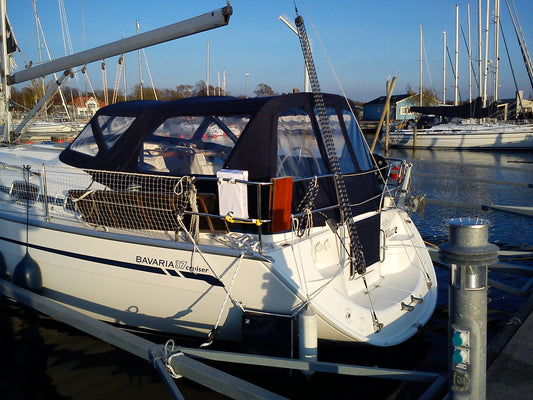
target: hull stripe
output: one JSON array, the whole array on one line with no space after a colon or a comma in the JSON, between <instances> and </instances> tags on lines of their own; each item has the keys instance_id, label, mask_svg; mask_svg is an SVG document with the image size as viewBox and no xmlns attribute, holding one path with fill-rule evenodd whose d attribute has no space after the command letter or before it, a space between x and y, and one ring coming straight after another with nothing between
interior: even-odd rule
<instances>
[{"instance_id":1,"label":"hull stripe","mask_svg":"<svg viewBox=\"0 0 533 400\"><path fill-rule=\"evenodd\" d=\"M177 277L183 276L184 278L189 279L201 280L213 286L223 286L222 282L215 277L210 275L180 271L178 272L174 269L164 268L125 262L76 253L66 251L58 249L46 247L34 244L27 244L24 242L4 237L0 237L0 239L8 242L22 246L27 246L34 249L67 257L105 265L145 272L165 275L167 273L172 276Z\"/></svg>"}]
</instances>

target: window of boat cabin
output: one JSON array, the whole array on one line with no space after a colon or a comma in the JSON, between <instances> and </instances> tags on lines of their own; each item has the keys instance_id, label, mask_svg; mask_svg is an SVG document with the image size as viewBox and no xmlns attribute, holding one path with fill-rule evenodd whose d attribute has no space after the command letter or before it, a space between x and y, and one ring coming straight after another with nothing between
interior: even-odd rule
<instances>
[{"instance_id":1,"label":"window of boat cabin","mask_svg":"<svg viewBox=\"0 0 533 400\"><path fill-rule=\"evenodd\" d=\"M96 122L103 137L104 142L107 148L111 148L118 139L131 125L135 119L134 117L111 116L101 115L97 117ZM71 145L71 149L84 154L92 156L96 156L99 150L93 132L91 123L89 123L78 136Z\"/></svg>"},{"instance_id":2,"label":"window of boat cabin","mask_svg":"<svg viewBox=\"0 0 533 400\"><path fill-rule=\"evenodd\" d=\"M310 177L316 175L327 174L326 164L322 158L309 115L303 109L293 108L278 119L278 141L277 176ZM357 122L349 110L337 110L333 108L327 108L326 110L340 167L341 173L348 174L372 169L372 163ZM315 116L318 122L318 115Z\"/></svg>"},{"instance_id":3,"label":"window of boat cabin","mask_svg":"<svg viewBox=\"0 0 533 400\"><path fill-rule=\"evenodd\" d=\"M358 124L352 113L349 110L343 109L336 110L332 108L326 108L327 114L330 125L341 172L343 174L349 174L362 171L367 171L372 169L372 162L365 141Z\"/></svg>"},{"instance_id":4,"label":"window of boat cabin","mask_svg":"<svg viewBox=\"0 0 533 400\"><path fill-rule=\"evenodd\" d=\"M114 144L131 125L135 121L135 117L119 116L114 116L100 115L97 119L98 124L107 148L110 149Z\"/></svg>"},{"instance_id":5,"label":"window of boat cabin","mask_svg":"<svg viewBox=\"0 0 533 400\"><path fill-rule=\"evenodd\" d=\"M347 137L355 158L355 161L361 171L368 171L374 168L370 153L365 139L361 131L359 124L351 111L344 109L342 111L342 119L346 129ZM337 154L345 154L345 150L344 150ZM341 163L341 171L342 169L342 161ZM338 147L337 150L339 152Z\"/></svg>"},{"instance_id":6,"label":"window of boat cabin","mask_svg":"<svg viewBox=\"0 0 533 400\"><path fill-rule=\"evenodd\" d=\"M79 135L75 139L70 146L71 149L83 154L91 156L96 156L99 150L99 149L94 137L92 128L91 123L88 123Z\"/></svg>"},{"instance_id":7,"label":"window of boat cabin","mask_svg":"<svg viewBox=\"0 0 533 400\"><path fill-rule=\"evenodd\" d=\"M179 176L186 175L215 175L217 171L221 169L239 137L250 119L249 115L233 115L227 116L203 115L201 116L176 116L167 118L152 132L146 138L138 158L137 170L146 172L166 173Z\"/></svg>"},{"instance_id":8,"label":"window of boat cabin","mask_svg":"<svg viewBox=\"0 0 533 400\"><path fill-rule=\"evenodd\" d=\"M296 178L316 176L326 174L327 170L323 161L314 131L310 116L302 108L292 108L278 118L277 125L277 138L278 142L277 153L277 161L276 176L280 177L285 176L292 176Z\"/></svg>"}]
</instances>

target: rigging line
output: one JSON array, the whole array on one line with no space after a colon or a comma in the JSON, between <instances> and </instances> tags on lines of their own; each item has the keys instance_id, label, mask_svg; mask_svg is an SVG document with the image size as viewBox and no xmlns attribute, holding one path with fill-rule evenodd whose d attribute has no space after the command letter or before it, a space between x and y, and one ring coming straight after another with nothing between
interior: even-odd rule
<instances>
[{"instance_id":1,"label":"rigging line","mask_svg":"<svg viewBox=\"0 0 533 400\"><path fill-rule=\"evenodd\" d=\"M149 66L146 54L143 48L142 50L145 60L145 62L151 85L153 90L155 100L158 100L157 92L156 91L152 77L151 71Z\"/></svg>"},{"instance_id":2,"label":"rigging line","mask_svg":"<svg viewBox=\"0 0 533 400\"><path fill-rule=\"evenodd\" d=\"M306 303L310 301L309 290L307 285L307 281L303 267L303 263L302 262L298 262L298 260L294 246L294 243L291 243L291 249L293 254L294 262L296 263L297 267L298 277L303 284L305 292L306 299ZM294 236L294 228L292 231Z\"/></svg>"},{"instance_id":3,"label":"rigging line","mask_svg":"<svg viewBox=\"0 0 533 400\"><path fill-rule=\"evenodd\" d=\"M370 310L372 318L375 331L376 332L380 332L383 327L383 324L379 322L379 321L376 314L371 295L370 294L370 290L369 290L365 275L362 275L363 282L365 286L367 293L368 298L370 305Z\"/></svg>"},{"instance_id":4,"label":"rigging line","mask_svg":"<svg viewBox=\"0 0 533 400\"><path fill-rule=\"evenodd\" d=\"M65 33L64 21L65 21L63 13L64 9L64 7L62 7L62 3L61 0L58 0L59 13L60 17L60 21L62 37L64 52L65 55L68 55L66 40Z\"/></svg>"},{"instance_id":5,"label":"rigging line","mask_svg":"<svg viewBox=\"0 0 533 400\"><path fill-rule=\"evenodd\" d=\"M508 0L506 0L507 7L512 21L515 32L519 45L521 52L532 88L533 88L533 67L529 53L523 35L518 17L516 14L516 10L513 1L513 9L512 11Z\"/></svg>"},{"instance_id":6,"label":"rigging line","mask_svg":"<svg viewBox=\"0 0 533 400\"><path fill-rule=\"evenodd\" d=\"M419 265L421 265L422 271L425 273L427 282L433 283L432 282L431 277L428 271L426 266L421 257L419 252L417 250L417 246L413 243L408 246L412 248L413 248L415 252L415 255L419 262ZM406 221L402 218L400 218L402 224L404 228L407 232L410 232L410 230L406 224ZM407 246L403 245L402 248L403 249L405 254L407 254ZM418 247L421 249L425 249L425 245L424 247ZM421 267L417 267L418 270Z\"/></svg>"},{"instance_id":7,"label":"rigging line","mask_svg":"<svg viewBox=\"0 0 533 400\"><path fill-rule=\"evenodd\" d=\"M334 77L341 92L351 113L357 127L358 128L358 132L361 136L364 144L369 152L371 158L375 165L378 165L377 161L371 151L370 146L366 138L363 134L358 120L356 116L355 110L353 109L339 77L327 52L319 34L307 9L304 2L302 0L302 4L316 36L320 44L322 50L327 60ZM295 8L297 15L298 11L295 4Z\"/></svg>"},{"instance_id":8,"label":"rigging line","mask_svg":"<svg viewBox=\"0 0 533 400\"><path fill-rule=\"evenodd\" d=\"M514 3L515 2L511 0L516 18L516 22L520 33L521 41L522 44L521 47L523 46L523 50L525 54L527 57L526 63L528 67L528 73L530 74L530 78L531 80L531 76L533 67L531 59L526 43L524 35L522 29Z\"/></svg>"},{"instance_id":9,"label":"rigging line","mask_svg":"<svg viewBox=\"0 0 533 400\"><path fill-rule=\"evenodd\" d=\"M47 55L49 60L52 60L51 54L48 46L46 40L43 28L34 3L34 8L36 23L38 32L38 39L39 37L38 43L41 43L40 38L42 35L42 41ZM57 90L61 98L63 107L68 119L70 120L70 114L68 108L66 104L65 98L60 86L57 89ZM42 63L41 49L39 47L39 54L40 62ZM54 79L57 81L58 78L56 73L53 73ZM43 79L43 86L44 84L44 77ZM44 94L44 87L43 89L43 96Z\"/></svg>"},{"instance_id":10,"label":"rigging line","mask_svg":"<svg viewBox=\"0 0 533 400\"><path fill-rule=\"evenodd\" d=\"M124 54L121 54L118 61L117 70L115 78L114 89L112 99L112 104L116 103L118 99L118 95L123 68L124 60Z\"/></svg>"},{"instance_id":11,"label":"rigging line","mask_svg":"<svg viewBox=\"0 0 533 400\"><path fill-rule=\"evenodd\" d=\"M216 278L221 282L222 282L221 278L216 272L210 264L204 255L199 248L196 242L191 234L184 224L181 218L177 218L181 228L182 228L187 235L191 241L193 245L194 252L198 252L198 253L206 264L206 265ZM222 286L223 290L227 293L235 304L244 312L244 307L230 294L225 286Z\"/></svg>"},{"instance_id":12,"label":"rigging line","mask_svg":"<svg viewBox=\"0 0 533 400\"><path fill-rule=\"evenodd\" d=\"M456 72L455 74L455 70L453 66L454 63L453 62L449 51L449 47L447 45L446 47L446 51L449 59L451 70L452 68L452 75L455 79ZM462 99L460 91L459 92L459 100L462 101Z\"/></svg>"},{"instance_id":13,"label":"rigging line","mask_svg":"<svg viewBox=\"0 0 533 400\"><path fill-rule=\"evenodd\" d=\"M473 58L471 55L471 50L468 45L468 44L463 28L462 24L461 27L461 32L468 54L470 54L469 60L470 62L472 73L474 77L475 82L477 86L478 91L479 89L479 81L474 67Z\"/></svg>"},{"instance_id":14,"label":"rigging line","mask_svg":"<svg viewBox=\"0 0 533 400\"><path fill-rule=\"evenodd\" d=\"M228 298L229 298L240 267L245 253L241 252L236 266L227 292L223 302L216 321L215 325L213 329L217 331L224 310L226 306Z\"/></svg>"},{"instance_id":15,"label":"rigging line","mask_svg":"<svg viewBox=\"0 0 533 400\"><path fill-rule=\"evenodd\" d=\"M60 16L61 27L64 50L65 56L74 53L73 45L69 27L67 14L65 6L63 0L58 0L58 4ZM79 76L75 73L76 85L79 90L80 83L79 80Z\"/></svg>"},{"instance_id":16,"label":"rigging line","mask_svg":"<svg viewBox=\"0 0 533 400\"><path fill-rule=\"evenodd\" d=\"M504 44L504 45L509 63L513 79L516 91L518 92L518 87L516 78L513 66L511 60L507 44L502 25L500 23L500 29ZM523 109L522 99L520 96L520 105Z\"/></svg>"},{"instance_id":17,"label":"rigging line","mask_svg":"<svg viewBox=\"0 0 533 400\"><path fill-rule=\"evenodd\" d=\"M334 180L338 198L341 206L341 217L347 225L350 236L350 247L351 269L350 278L353 279L356 273L363 274L366 269L366 265L362 246L360 242L356 226L352 218L352 210L350 206L344 180L342 176L333 138L332 130L330 125L318 79L302 16L297 15L295 22L298 30L298 34L310 80L315 106L318 114L321 133L325 143L329 161L334 175Z\"/></svg>"},{"instance_id":18,"label":"rigging line","mask_svg":"<svg viewBox=\"0 0 533 400\"><path fill-rule=\"evenodd\" d=\"M106 60L102 60L101 66L102 72L102 78L104 97L104 101L105 105L109 105L109 95L108 90L107 71L105 61Z\"/></svg>"},{"instance_id":19,"label":"rigging line","mask_svg":"<svg viewBox=\"0 0 533 400\"><path fill-rule=\"evenodd\" d=\"M84 75L88 83L92 93L96 98L96 94L93 87L88 74L86 70L86 65L82 67L81 71Z\"/></svg>"},{"instance_id":20,"label":"rigging line","mask_svg":"<svg viewBox=\"0 0 533 400\"><path fill-rule=\"evenodd\" d=\"M305 5L302 0L302 4L306 13L307 17L308 17L314 32L320 44L322 50L327 60L331 70L345 100L351 112L358 127L360 132L362 132L360 128L359 121L355 117L356 113L352 108L339 77L335 69L327 51L326 50L321 38ZM368 149L370 149L365 137L361 134Z\"/></svg>"},{"instance_id":21,"label":"rigging line","mask_svg":"<svg viewBox=\"0 0 533 400\"><path fill-rule=\"evenodd\" d=\"M428 59L429 58L427 53L425 44L426 43L422 42L423 52L425 56L424 59L426 66L427 73L429 77L430 85L432 91L435 92L435 89L432 80L431 70L429 66Z\"/></svg>"}]
</instances>

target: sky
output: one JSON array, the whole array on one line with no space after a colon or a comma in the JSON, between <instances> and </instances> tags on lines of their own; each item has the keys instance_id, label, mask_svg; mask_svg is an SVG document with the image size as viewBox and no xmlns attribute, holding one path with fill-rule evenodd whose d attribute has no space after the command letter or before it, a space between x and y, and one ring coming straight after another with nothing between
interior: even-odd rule
<instances>
[{"instance_id":1,"label":"sky","mask_svg":"<svg viewBox=\"0 0 533 400\"><path fill-rule=\"evenodd\" d=\"M478 28L477 23L478 1L458 2L447 0L268 0L231 0L233 13L227 26L146 48L141 65L145 87L150 86L149 67L155 88L174 88L179 85L193 85L206 80L207 60L207 45L209 41L209 82L216 87L225 74L228 94L253 96L258 84L268 84L276 93L289 93L295 88L304 89L304 62L298 37L278 17L284 15L294 22L295 6L304 19L311 42L320 84L323 92L344 93L352 100L366 102L385 94L386 81L397 78L394 94L405 94L408 86L418 92L420 81L420 28L423 36L423 86L434 90L443 99L443 31L447 32L447 45L450 56L446 68L446 100L453 100L454 78L452 70L458 69L460 100L469 100L468 49L468 23L467 6L470 2L470 15L472 59L477 59ZM141 33L190 18L226 6L226 0L36 0L37 12L52 58L65 56L62 32L69 32L73 51L77 52L135 35L138 20ZM23 55L14 56L18 66L21 70L27 61L39 62L37 34L32 0L7 0L7 12ZM528 98L533 94L505 1L501 0L500 18L518 87ZM514 98L516 90L503 40L500 35L499 98ZM533 2L529 0L513 0L527 44L533 47ZM126 54L126 72L128 93L139 81L138 52ZM89 80L95 89L103 88L101 64L97 62L87 67ZM106 59L108 88L114 87L119 57ZM455 65L455 35L456 5L459 5L460 36L459 41L459 64ZM491 16L489 27L489 59L494 66L494 24ZM86 91L88 84L83 74L68 84ZM494 72L489 73L488 94L494 93ZM63 4L68 25L61 24L59 3ZM483 0L482 20L485 25L486 0ZM478 90L473 82L472 95L477 98Z\"/></svg>"}]
</instances>

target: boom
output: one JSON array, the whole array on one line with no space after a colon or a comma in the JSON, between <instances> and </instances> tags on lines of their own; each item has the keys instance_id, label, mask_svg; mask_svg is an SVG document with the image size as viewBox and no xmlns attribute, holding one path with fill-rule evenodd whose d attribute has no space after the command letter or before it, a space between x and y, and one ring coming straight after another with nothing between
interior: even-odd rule
<instances>
[{"instance_id":1,"label":"boom","mask_svg":"<svg viewBox=\"0 0 533 400\"><path fill-rule=\"evenodd\" d=\"M201 15L196 17L137 35L81 52L53 60L43 64L28 68L13 74L8 77L8 84L12 85L64 70L132 51L202 32L208 30L227 25L232 14L232 7L228 4L227 6Z\"/></svg>"}]
</instances>

